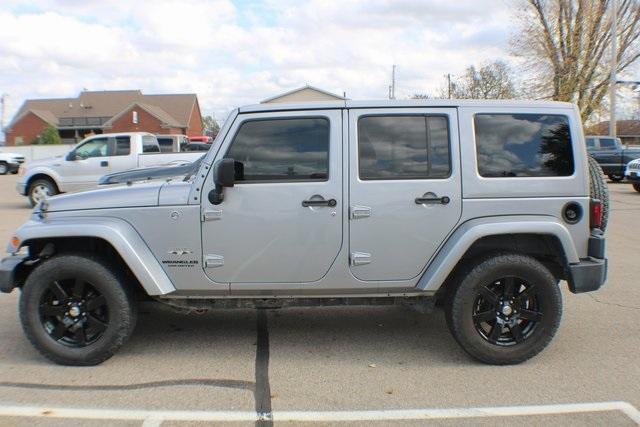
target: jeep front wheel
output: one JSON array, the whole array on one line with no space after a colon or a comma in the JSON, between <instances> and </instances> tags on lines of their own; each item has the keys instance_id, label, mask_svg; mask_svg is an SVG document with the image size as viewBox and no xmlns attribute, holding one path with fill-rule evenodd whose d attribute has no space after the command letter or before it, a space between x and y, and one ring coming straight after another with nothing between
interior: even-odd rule
<instances>
[{"instance_id":1,"label":"jeep front wheel","mask_svg":"<svg viewBox=\"0 0 640 427\"><path fill-rule=\"evenodd\" d=\"M59 255L44 261L34 269L28 277L22 289L20 300L20 317L23 328L27 337L40 353L57 364L84 366L99 364L110 357L121 347L131 334L135 325L136 309L134 298L121 281L98 259L75 255Z\"/></svg>"},{"instance_id":2,"label":"jeep front wheel","mask_svg":"<svg viewBox=\"0 0 640 427\"><path fill-rule=\"evenodd\" d=\"M518 254L496 254L473 263L458 276L461 280L453 292L446 307L446 316L448 325L455 339L468 354L484 363L502 365L520 363L534 356L546 347L553 337L558 328L561 316L562 306L561 294L556 280L546 267L532 257Z\"/></svg>"}]
</instances>

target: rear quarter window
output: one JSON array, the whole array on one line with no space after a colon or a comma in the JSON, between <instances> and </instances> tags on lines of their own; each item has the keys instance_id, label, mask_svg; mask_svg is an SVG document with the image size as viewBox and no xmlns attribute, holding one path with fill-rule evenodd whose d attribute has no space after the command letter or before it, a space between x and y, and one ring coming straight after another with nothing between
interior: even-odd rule
<instances>
[{"instance_id":1,"label":"rear quarter window","mask_svg":"<svg viewBox=\"0 0 640 427\"><path fill-rule=\"evenodd\" d=\"M500 177L540 177L571 176L574 171L574 164L571 135L567 116L544 114L475 114L474 119L475 139L479 174L483 177L495 178Z\"/></svg>"}]
</instances>

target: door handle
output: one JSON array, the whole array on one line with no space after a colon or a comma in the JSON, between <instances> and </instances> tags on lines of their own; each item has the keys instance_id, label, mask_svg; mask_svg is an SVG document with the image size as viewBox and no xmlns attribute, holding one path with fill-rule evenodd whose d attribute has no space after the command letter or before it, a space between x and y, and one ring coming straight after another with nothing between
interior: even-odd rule
<instances>
[{"instance_id":1,"label":"door handle","mask_svg":"<svg viewBox=\"0 0 640 427\"><path fill-rule=\"evenodd\" d=\"M107 167L108 165L108 161L101 161L100 164L101 167Z\"/></svg>"},{"instance_id":2,"label":"door handle","mask_svg":"<svg viewBox=\"0 0 640 427\"><path fill-rule=\"evenodd\" d=\"M337 205L337 201L334 199L322 200L324 199L311 199L309 200L303 200L302 202L302 206L305 207L312 207L323 206L334 207Z\"/></svg>"},{"instance_id":3,"label":"door handle","mask_svg":"<svg viewBox=\"0 0 640 427\"><path fill-rule=\"evenodd\" d=\"M415 198L415 203L419 205L426 204L440 204L445 205L450 202L450 198L447 196L438 197L433 193L427 193L421 197Z\"/></svg>"}]
</instances>

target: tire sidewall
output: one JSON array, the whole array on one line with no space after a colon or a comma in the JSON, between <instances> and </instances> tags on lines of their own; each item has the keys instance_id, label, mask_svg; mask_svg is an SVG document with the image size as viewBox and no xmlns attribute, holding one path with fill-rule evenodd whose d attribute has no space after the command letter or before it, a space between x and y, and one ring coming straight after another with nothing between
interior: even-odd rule
<instances>
[{"instance_id":1,"label":"tire sidewall","mask_svg":"<svg viewBox=\"0 0 640 427\"><path fill-rule=\"evenodd\" d=\"M532 357L543 349L555 334L560 322L562 307L561 293L554 278L548 270L534 259L526 256L499 255L487 258L476 265L462 281L452 297L451 315L447 317L454 336L464 349L474 357L486 363L499 364L519 363ZM536 286L538 301L543 317L531 335L521 343L509 346L501 346L490 343L476 330L473 320L473 307L480 287L490 284L501 278L514 276Z\"/></svg>"},{"instance_id":2,"label":"tire sidewall","mask_svg":"<svg viewBox=\"0 0 640 427\"><path fill-rule=\"evenodd\" d=\"M121 285L119 280L100 261L80 256L65 255L54 257L45 261L33 270L23 286L20 298L20 316L23 328L28 338L43 355L57 363L72 365L94 365L107 359L123 344L135 325L135 307L129 294ZM97 341L85 347L73 348L57 342L48 335L40 319L39 307L42 295L53 280L61 280L77 277L87 281L106 298L109 316L108 327Z\"/></svg>"},{"instance_id":3,"label":"tire sidewall","mask_svg":"<svg viewBox=\"0 0 640 427\"><path fill-rule=\"evenodd\" d=\"M3 162L0 162L0 175L5 175L8 173L9 169L7 164Z\"/></svg>"}]
</instances>

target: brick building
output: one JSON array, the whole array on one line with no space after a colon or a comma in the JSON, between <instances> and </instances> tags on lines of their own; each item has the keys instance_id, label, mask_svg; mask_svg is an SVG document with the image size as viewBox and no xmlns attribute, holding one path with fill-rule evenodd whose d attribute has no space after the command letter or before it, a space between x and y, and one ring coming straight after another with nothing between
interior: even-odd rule
<instances>
[{"instance_id":1,"label":"brick building","mask_svg":"<svg viewBox=\"0 0 640 427\"><path fill-rule=\"evenodd\" d=\"M124 91L83 91L77 98L37 99L25 101L5 130L6 145L28 145L49 125L56 127L63 141L67 143L77 142L87 134L132 131L145 131L157 134L169 134L202 135L203 129L199 104L195 94L178 94L144 95L140 90L128 90Z\"/></svg>"}]
</instances>

